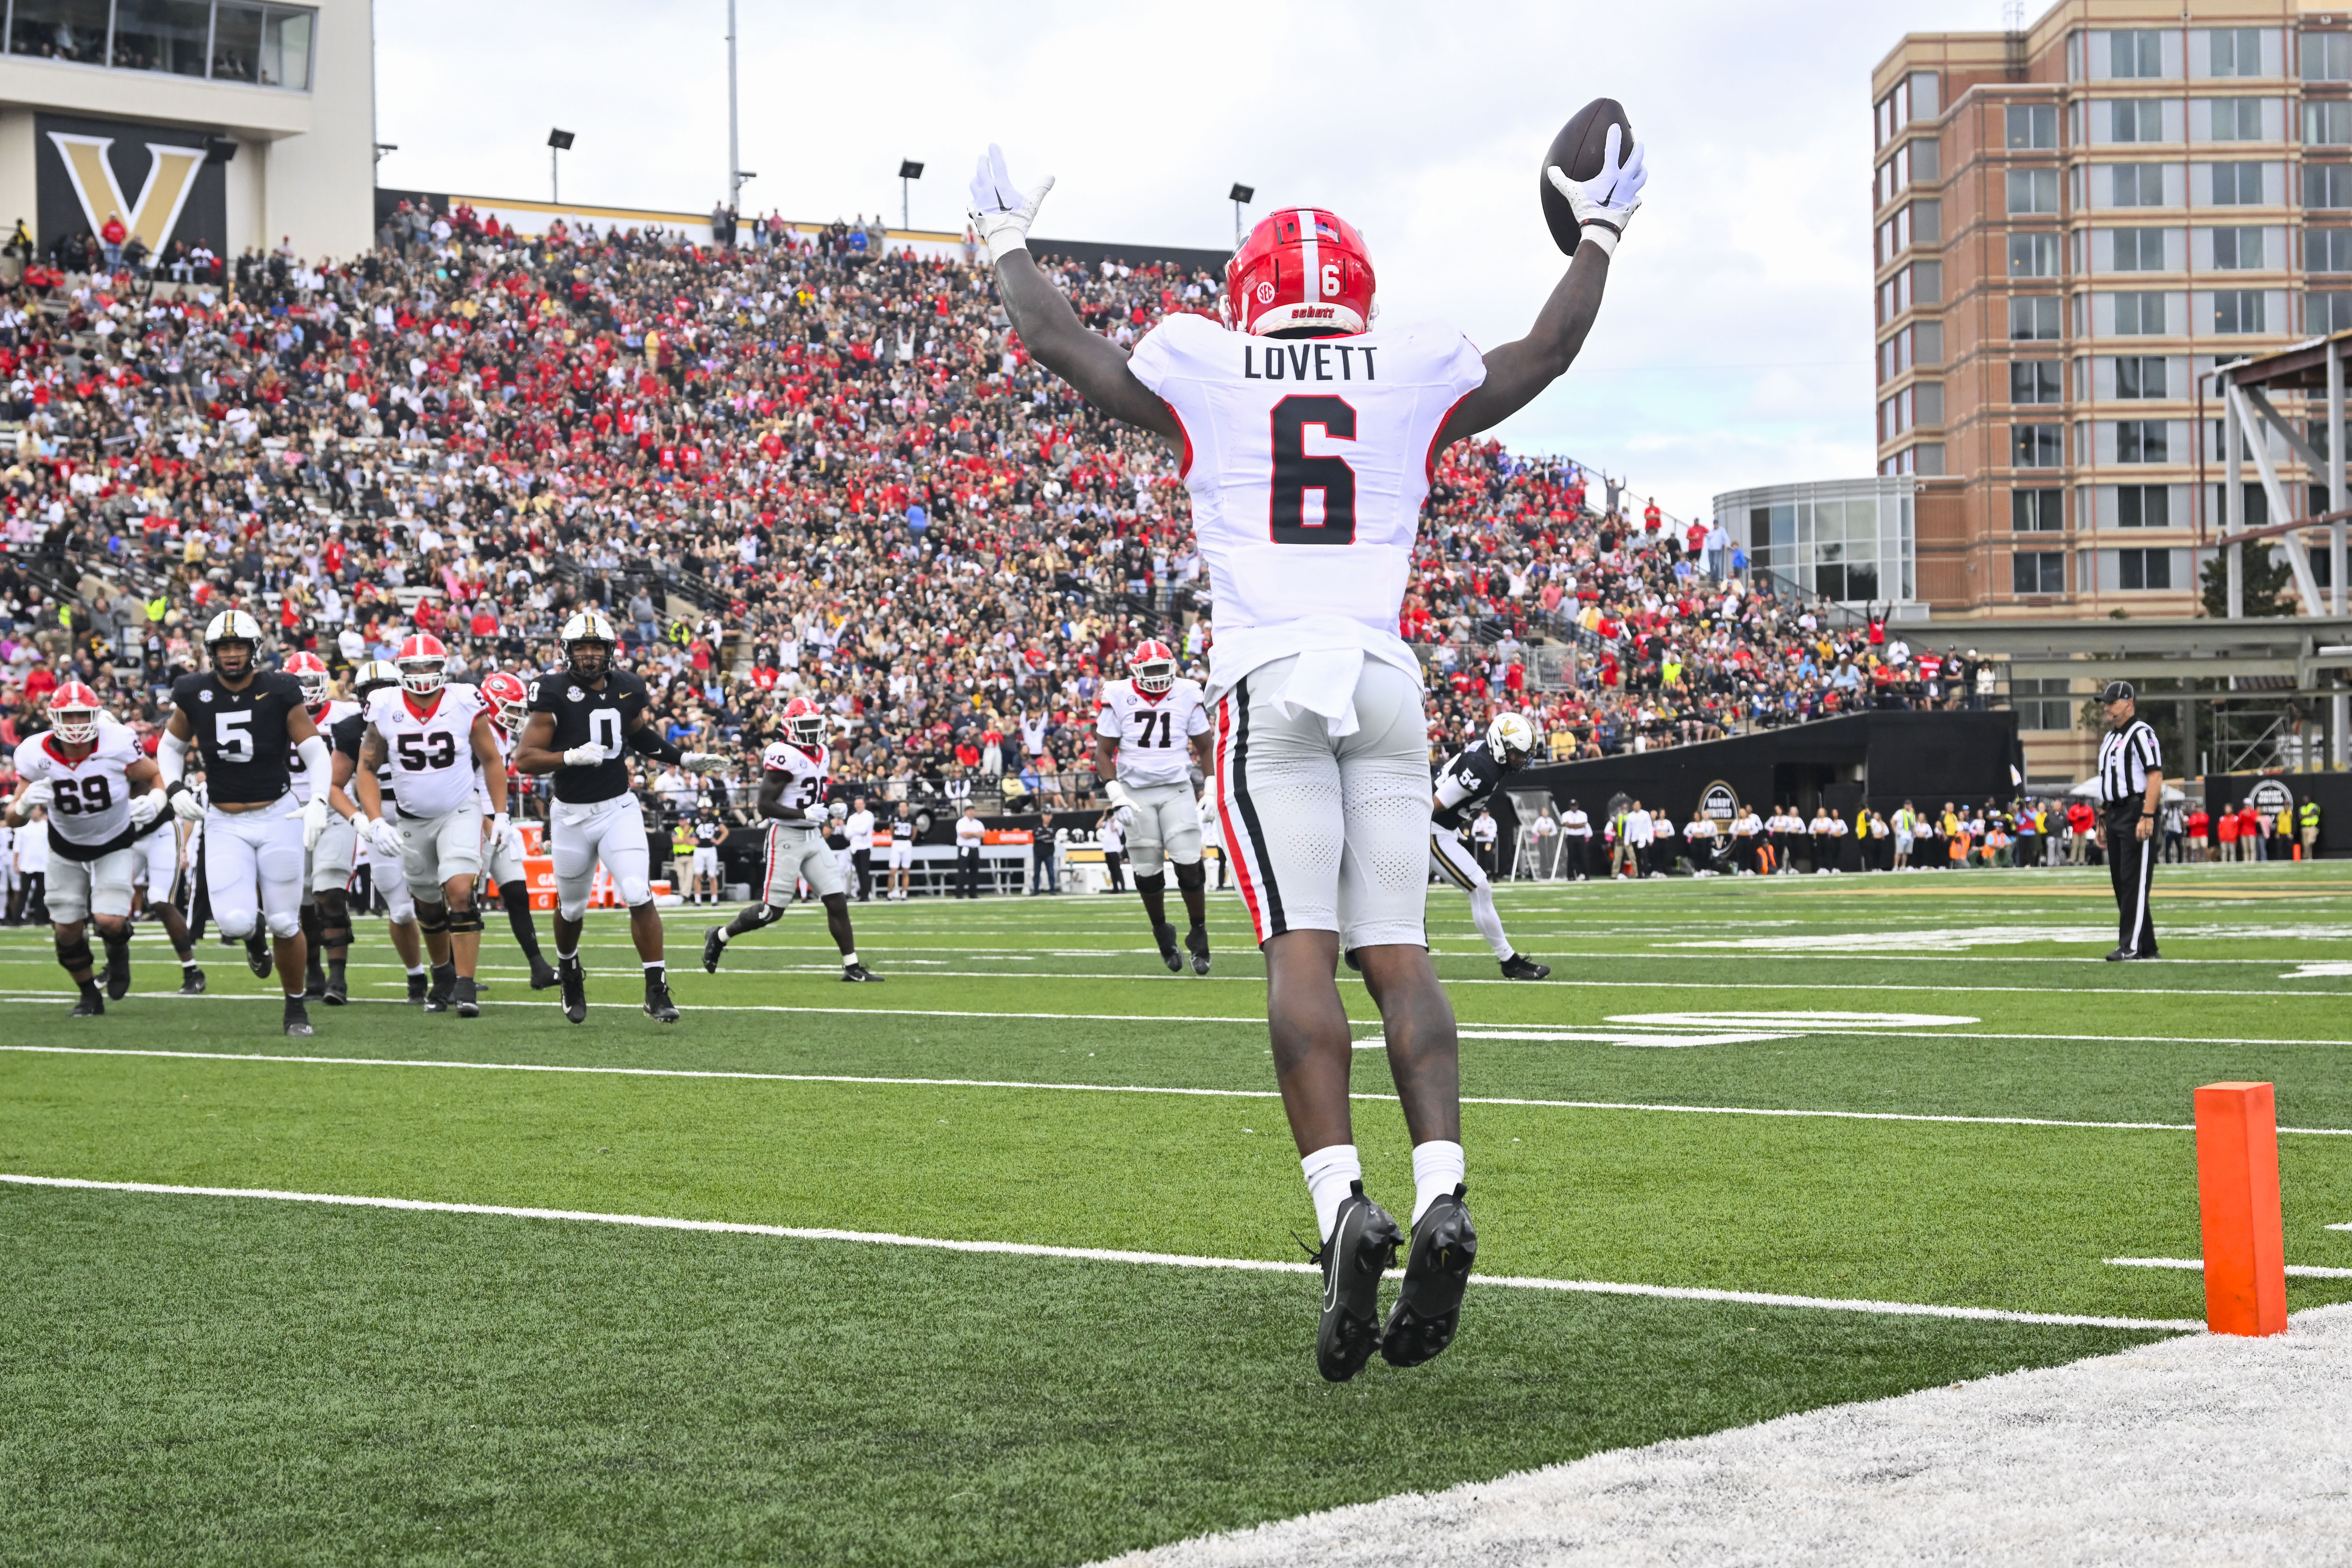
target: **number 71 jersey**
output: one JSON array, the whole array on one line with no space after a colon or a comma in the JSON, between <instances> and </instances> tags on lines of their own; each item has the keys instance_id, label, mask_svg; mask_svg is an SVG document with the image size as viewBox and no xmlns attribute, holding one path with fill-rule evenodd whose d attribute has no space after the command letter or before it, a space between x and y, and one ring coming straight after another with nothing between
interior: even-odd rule
<instances>
[{"instance_id":1,"label":"number 71 jersey","mask_svg":"<svg viewBox=\"0 0 2352 1568\"><path fill-rule=\"evenodd\" d=\"M1213 685L1224 690L1258 665L1295 653L1356 647L1418 673L1418 665L1396 631L1422 506L1433 473L1436 437L1454 408L1486 379L1480 353L1454 329L1423 323L1321 340L1277 340L1233 331L1202 315L1170 315L1137 345L1129 368L1173 409L1184 429L1184 470L1201 554L1211 577L1213 599Z\"/></svg>"},{"instance_id":2,"label":"number 71 jersey","mask_svg":"<svg viewBox=\"0 0 2352 1568\"><path fill-rule=\"evenodd\" d=\"M1097 733L1118 741L1117 775L1120 783L1133 784L1190 784L1191 738L1208 732L1210 723L1201 684L1181 677L1158 697L1137 690L1131 679L1113 680L1102 687Z\"/></svg>"}]
</instances>

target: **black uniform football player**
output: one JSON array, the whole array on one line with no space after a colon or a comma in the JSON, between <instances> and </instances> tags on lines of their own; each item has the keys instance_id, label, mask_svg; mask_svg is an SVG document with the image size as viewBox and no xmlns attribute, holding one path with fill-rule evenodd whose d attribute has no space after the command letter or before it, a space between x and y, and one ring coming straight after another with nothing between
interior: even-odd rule
<instances>
[{"instance_id":1,"label":"black uniform football player","mask_svg":"<svg viewBox=\"0 0 2352 1568\"><path fill-rule=\"evenodd\" d=\"M640 803L631 792L626 751L705 774L721 770L725 759L714 753L683 752L666 739L653 715L645 681L614 664L616 638L609 620L592 610L570 616L561 633L565 666L530 682L528 719L517 742L512 763L520 773L555 777L548 834L559 896L554 922L562 1009L570 1022L584 1023L587 1005L579 943L596 869L601 862L630 913L631 933L645 972L644 1012L661 1022L675 1022L679 1015L667 984L662 923L651 892L648 846Z\"/></svg>"},{"instance_id":2,"label":"black uniform football player","mask_svg":"<svg viewBox=\"0 0 2352 1568\"><path fill-rule=\"evenodd\" d=\"M1475 922L1498 961L1505 978L1540 981L1550 973L1549 967L1517 954L1505 933L1487 878L1471 847L1462 843L1461 833L1508 775L1526 764L1534 746L1534 727L1524 715L1509 711L1495 716L1484 739L1473 742L1439 771L1433 803L1431 846L1433 862L1442 876L1468 893Z\"/></svg>"},{"instance_id":3,"label":"black uniform football player","mask_svg":"<svg viewBox=\"0 0 2352 1568\"><path fill-rule=\"evenodd\" d=\"M306 952L299 921L304 855L302 819L289 787L289 756L325 777L330 757L294 676L258 669L261 626L243 610L228 610L214 616L204 637L211 670L184 677L173 687L173 711L155 759L175 812L185 820L205 822L203 855L209 908L226 937L247 942L257 978L268 975L270 955L260 949L265 921L286 999L283 1027L289 1037L312 1035L304 1003ZM201 755L205 776L205 804L201 804L184 784L187 755L192 744Z\"/></svg>"}]
</instances>

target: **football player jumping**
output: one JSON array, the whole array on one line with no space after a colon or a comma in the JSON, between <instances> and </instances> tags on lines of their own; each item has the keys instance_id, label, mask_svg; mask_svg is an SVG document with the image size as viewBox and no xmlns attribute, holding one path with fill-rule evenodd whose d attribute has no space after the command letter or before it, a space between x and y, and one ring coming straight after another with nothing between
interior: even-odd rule
<instances>
[{"instance_id":1,"label":"football player jumping","mask_svg":"<svg viewBox=\"0 0 2352 1568\"><path fill-rule=\"evenodd\" d=\"M1196 973L1206 975L1211 969L1198 801L1192 784L1192 768L1210 772L1210 723L1200 683L1178 677L1175 655L1165 643L1147 639L1129 658L1129 678L1105 683L1101 690L1094 765L1125 831L1127 853L1162 960L1172 973L1183 970L1175 929L1164 919L1165 862L1171 862L1191 927L1185 941Z\"/></svg>"},{"instance_id":2,"label":"football player jumping","mask_svg":"<svg viewBox=\"0 0 2352 1568\"><path fill-rule=\"evenodd\" d=\"M760 899L725 925L709 928L704 941L703 967L715 974L729 942L779 921L793 900L797 883L804 879L823 900L830 932L842 956L844 982L877 982L884 978L864 967L856 952L840 855L826 844L824 796L831 762L825 716L808 698L794 698L782 715L786 739L765 747L757 810L769 826Z\"/></svg>"},{"instance_id":3,"label":"football player jumping","mask_svg":"<svg viewBox=\"0 0 2352 1568\"><path fill-rule=\"evenodd\" d=\"M662 923L651 889L648 847L641 805L631 789L625 753L630 751L703 774L722 770L725 759L715 753L683 752L666 739L652 714L646 682L614 664L617 640L610 621L597 612L583 609L567 617L559 638L566 664L530 683L527 718L512 758L519 772L555 777L549 827L558 900L554 927L562 1010L571 1023L583 1023L587 1013L584 971L577 951L598 864L609 872L630 915L631 933L645 973L644 1012L660 1022L676 1022L679 1016L667 983Z\"/></svg>"},{"instance_id":4,"label":"football player jumping","mask_svg":"<svg viewBox=\"0 0 2352 1568\"><path fill-rule=\"evenodd\" d=\"M1376 1348L1394 1365L1425 1363L1453 1340L1476 1243L1464 1199L1456 1026L1424 946L1431 786L1419 662L1396 630L1423 500L1439 452L1525 406L1572 363L1599 310L1612 253L1644 184L1642 153L1611 130L1601 173L1584 183L1546 172L1581 225L1578 251L1525 338L1482 353L1455 331L1432 322L1373 325L1374 273L1358 231L1328 210L1287 208L1261 221L1227 266L1222 321L1171 313L1128 353L1086 328L1026 250L1025 235L1052 181L1023 193L991 146L971 184L971 222L987 244L1010 322L1034 358L1112 416L1159 435L1180 451L1214 610L1211 680L1220 827L1267 965L1270 1034L1279 1088L1316 1210L1325 1286L1318 1368L1335 1382L1355 1375ZM1334 977L1343 952L1354 959L1382 1016L1389 1060L1412 1139L1416 1193L1405 1278L1384 1328L1378 1318L1380 1277L1404 1239L1393 1219L1364 1194L1348 1097L1352 1030Z\"/></svg>"},{"instance_id":5,"label":"football player jumping","mask_svg":"<svg viewBox=\"0 0 2352 1568\"><path fill-rule=\"evenodd\" d=\"M47 704L50 730L26 738L16 746L13 763L21 783L2 818L11 829L27 829L35 806L45 806L50 858L46 893L58 959L79 986L74 1018L103 1015L105 1000L122 998L130 991L130 921L138 837L161 816L166 803L156 764L146 756L135 734L102 713L94 689L77 680L56 688ZM107 952L103 996L96 975L86 927L94 921Z\"/></svg>"},{"instance_id":6,"label":"football player jumping","mask_svg":"<svg viewBox=\"0 0 2352 1568\"><path fill-rule=\"evenodd\" d=\"M1461 842L1462 825L1487 801L1507 776L1525 765L1532 752L1535 738L1534 727L1523 714L1507 711L1493 718L1483 739L1472 742L1440 770L1434 792L1431 828L1431 857L1438 873L1468 893L1475 924L1488 942L1506 979L1538 981L1549 977L1549 967L1517 955L1502 926L1488 879L1471 849Z\"/></svg>"}]
</instances>

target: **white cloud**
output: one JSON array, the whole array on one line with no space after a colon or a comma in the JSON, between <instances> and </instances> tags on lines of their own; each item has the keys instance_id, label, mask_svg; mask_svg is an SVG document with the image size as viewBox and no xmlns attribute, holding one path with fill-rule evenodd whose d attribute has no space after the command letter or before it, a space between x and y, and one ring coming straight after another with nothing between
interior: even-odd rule
<instances>
[{"instance_id":1,"label":"white cloud","mask_svg":"<svg viewBox=\"0 0 2352 1568\"><path fill-rule=\"evenodd\" d=\"M1999 26L1994 0L1927 0L1903 8L1844 0L1772 7L1700 0L1672 6L1316 5L1259 0L1246 10L1047 1L1010 9L919 3L822 7L739 0L742 164L760 172L748 198L801 219L898 211L900 157L929 163L912 197L917 226L958 227L971 160L991 139L1003 142L1017 179L1056 174L1041 234L1216 247L1231 244L1230 182L1255 184L1256 208L1315 202L1349 216L1371 245L1386 312L1450 319L1484 344L1523 331L1564 264L1541 224L1536 195L1539 156L1566 116L1597 92L1622 100L1645 142L1654 179L1580 366L1501 431L1515 447L1570 453L1622 473L1676 513L1700 509L1721 489L1867 473L1872 466L1868 72L1906 30ZM548 127L575 131L563 185L572 199L703 211L724 191L727 142L722 0L507 0L497 5L410 0L378 10L380 139L400 144L379 173L390 185L519 196L545 191Z\"/></svg>"}]
</instances>

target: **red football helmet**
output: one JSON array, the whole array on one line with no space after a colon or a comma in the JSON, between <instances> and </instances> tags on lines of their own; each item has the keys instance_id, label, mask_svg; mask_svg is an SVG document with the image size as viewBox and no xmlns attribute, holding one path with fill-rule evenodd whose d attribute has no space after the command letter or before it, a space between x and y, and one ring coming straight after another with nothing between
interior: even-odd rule
<instances>
[{"instance_id":1,"label":"red football helmet","mask_svg":"<svg viewBox=\"0 0 2352 1568\"><path fill-rule=\"evenodd\" d=\"M485 678L481 683L481 692L491 707L495 722L509 734L517 733L527 718L527 689L523 681L511 672L497 671Z\"/></svg>"},{"instance_id":2,"label":"red football helmet","mask_svg":"<svg viewBox=\"0 0 2352 1568\"><path fill-rule=\"evenodd\" d=\"M1128 658L1128 668L1135 687L1139 691L1154 696L1163 694L1171 689L1178 667L1173 651L1163 642L1152 638L1139 645Z\"/></svg>"},{"instance_id":3,"label":"red football helmet","mask_svg":"<svg viewBox=\"0 0 2352 1568\"><path fill-rule=\"evenodd\" d=\"M401 684L405 691L416 696L428 696L440 689L446 681L446 651L440 639L429 634L415 634L402 640L393 662L401 673Z\"/></svg>"},{"instance_id":4,"label":"red football helmet","mask_svg":"<svg viewBox=\"0 0 2352 1568\"><path fill-rule=\"evenodd\" d=\"M1227 265L1225 295L1220 307L1228 324L1261 336L1294 328L1319 328L1349 334L1366 331L1371 317L1376 281L1362 238L1348 222L1323 209L1299 208L1280 210L1258 223Z\"/></svg>"},{"instance_id":5,"label":"red football helmet","mask_svg":"<svg viewBox=\"0 0 2352 1568\"><path fill-rule=\"evenodd\" d=\"M54 735L60 742L71 745L88 744L96 739L100 705L96 692L88 685L71 680L55 689L48 700L47 710Z\"/></svg>"},{"instance_id":6,"label":"red football helmet","mask_svg":"<svg viewBox=\"0 0 2352 1568\"><path fill-rule=\"evenodd\" d=\"M806 748L824 744L828 730L827 721L824 714L812 700L803 696L793 700L784 710L782 721L787 736L794 743Z\"/></svg>"},{"instance_id":7,"label":"red football helmet","mask_svg":"<svg viewBox=\"0 0 2352 1568\"><path fill-rule=\"evenodd\" d=\"M299 651L288 656L283 667L284 672L292 675L301 688L305 703L313 710L322 708L328 700L329 672L324 663L315 653Z\"/></svg>"}]
</instances>

